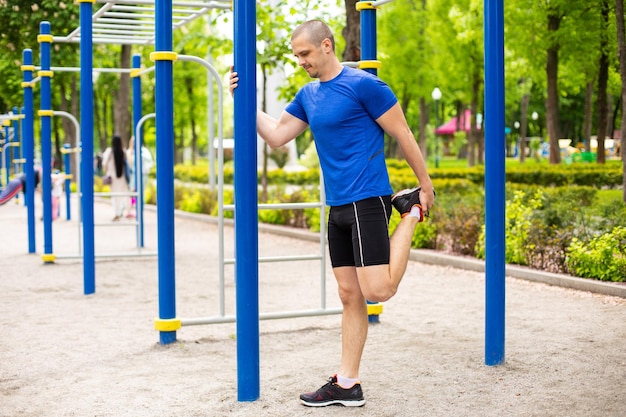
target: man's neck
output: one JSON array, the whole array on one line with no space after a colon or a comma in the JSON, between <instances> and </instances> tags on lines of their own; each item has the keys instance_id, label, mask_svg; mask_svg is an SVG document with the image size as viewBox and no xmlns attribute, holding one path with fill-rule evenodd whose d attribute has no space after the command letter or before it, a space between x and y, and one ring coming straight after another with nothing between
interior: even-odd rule
<instances>
[{"instance_id":1,"label":"man's neck","mask_svg":"<svg viewBox=\"0 0 626 417\"><path fill-rule=\"evenodd\" d=\"M318 79L322 82L330 81L331 80L335 78L341 73L343 69L343 65L337 60L335 60L329 68L325 75L322 76Z\"/></svg>"}]
</instances>

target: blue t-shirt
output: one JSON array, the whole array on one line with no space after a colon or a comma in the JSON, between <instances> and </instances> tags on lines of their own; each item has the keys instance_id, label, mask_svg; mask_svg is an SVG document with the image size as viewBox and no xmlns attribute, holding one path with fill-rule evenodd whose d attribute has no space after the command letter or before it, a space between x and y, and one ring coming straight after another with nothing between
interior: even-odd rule
<instances>
[{"instance_id":1,"label":"blue t-shirt","mask_svg":"<svg viewBox=\"0 0 626 417\"><path fill-rule=\"evenodd\" d=\"M287 106L286 111L309 125L313 134L323 174L326 194L326 203L330 206L342 205L372 197L392 194L384 156L384 131L375 121L396 103L397 99L389 87L377 77L365 71L344 67L341 73L333 79L325 82L315 81L304 86L296 95L295 99Z\"/></svg>"}]
</instances>

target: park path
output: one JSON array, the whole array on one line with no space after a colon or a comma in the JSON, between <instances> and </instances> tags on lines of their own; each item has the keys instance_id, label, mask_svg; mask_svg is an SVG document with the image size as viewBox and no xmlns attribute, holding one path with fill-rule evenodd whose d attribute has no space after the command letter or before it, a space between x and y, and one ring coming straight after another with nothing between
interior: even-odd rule
<instances>
[{"instance_id":1,"label":"park path","mask_svg":"<svg viewBox=\"0 0 626 417\"><path fill-rule=\"evenodd\" d=\"M80 259L59 259L55 264L43 264L39 255L27 255L26 209L10 202L0 208L0 325L4 333L0 341L0 416L274 416L527 416L620 417L626 415L622 384L626 379L626 300L507 277L506 334L506 361L501 367L484 366L484 273L411 261L398 295L385 304L380 323L371 325L360 376L368 404L356 410L333 407L320 410L306 408L297 403L298 393L319 387L339 363L340 321L339 315L264 321L260 325L260 398L253 402L238 402L236 324L185 326L178 331L178 342L162 347L152 324L158 313L157 265L155 257L105 259L96 262L96 293L85 297L82 290L82 265ZM176 254L176 272L177 314L182 318L214 316L218 313L217 268L217 226L204 216L176 216ZM318 308L320 300L320 270L318 261L259 263L260 307L262 312ZM259 236L260 256L309 254L319 251L319 243L262 231ZM96 252L132 253L135 244L133 227L108 226L96 230ZM54 253L60 255L78 252L77 225L62 218L53 225ZM235 314L233 266L226 267L226 314ZM156 214L146 211L146 251L156 250ZM326 271L327 308L340 307L331 270ZM97 203L96 222L108 223L112 217L109 204ZM232 228L226 227L226 257L233 257ZM37 220L37 251L42 253L42 224Z\"/></svg>"}]
</instances>

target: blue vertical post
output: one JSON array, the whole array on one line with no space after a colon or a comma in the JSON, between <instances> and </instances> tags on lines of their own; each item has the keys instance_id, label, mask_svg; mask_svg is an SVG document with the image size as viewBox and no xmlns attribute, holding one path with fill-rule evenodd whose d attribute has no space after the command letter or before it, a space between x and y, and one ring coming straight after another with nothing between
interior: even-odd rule
<instances>
[{"instance_id":1,"label":"blue vertical post","mask_svg":"<svg viewBox=\"0 0 626 417\"><path fill-rule=\"evenodd\" d=\"M361 36L360 40L361 44L361 61L359 67L372 74L377 75L377 69L379 66L377 59L377 40L376 17L376 9L372 6L370 1L363 0L357 3L357 8L360 12ZM368 313L368 322L373 323L380 323L380 315L376 314ZM378 302L373 302L368 300L367 305L378 305Z\"/></svg>"},{"instance_id":2,"label":"blue vertical post","mask_svg":"<svg viewBox=\"0 0 626 417\"><path fill-rule=\"evenodd\" d=\"M23 150L26 161L24 168L26 175L26 187L25 200L27 208L28 240L28 253L36 253L35 224L35 210L34 189L35 182L34 159L34 115L33 92L31 82L32 81L34 68L31 49L25 49L23 52L23 64L21 68L23 72L23 81L22 85L23 89L24 103L23 138Z\"/></svg>"},{"instance_id":3,"label":"blue vertical post","mask_svg":"<svg viewBox=\"0 0 626 417\"><path fill-rule=\"evenodd\" d=\"M371 2L363 0L356 5L360 12L361 36L361 60L366 64L359 67L377 76L377 65L371 65L372 61L376 61L377 57L377 40L376 17L376 9L371 4Z\"/></svg>"},{"instance_id":4,"label":"blue vertical post","mask_svg":"<svg viewBox=\"0 0 626 417\"><path fill-rule=\"evenodd\" d=\"M156 0L156 27L155 51L151 55L151 60L155 61L156 93L157 176L158 190L157 196L158 260L159 319L155 321L155 327L160 333L160 344L168 344L176 341L176 331L180 326L180 321L176 319L175 275L174 212L174 183L173 179L174 157L173 94L173 62L177 56L172 50L172 2L165 0Z\"/></svg>"},{"instance_id":5,"label":"blue vertical post","mask_svg":"<svg viewBox=\"0 0 626 417\"><path fill-rule=\"evenodd\" d=\"M71 183L70 179L71 177L71 170L70 145L66 143L64 146L64 164L65 178L64 185L65 191L66 213L66 220L71 220L71 201L70 197L71 193L70 189Z\"/></svg>"},{"instance_id":6,"label":"blue vertical post","mask_svg":"<svg viewBox=\"0 0 626 417\"><path fill-rule=\"evenodd\" d=\"M485 0L484 7L485 92L485 205L486 227L486 300L485 363L490 366L502 364L504 360L505 324L505 141L504 110L504 43L503 0Z\"/></svg>"},{"instance_id":7,"label":"blue vertical post","mask_svg":"<svg viewBox=\"0 0 626 417\"><path fill-rule=\"evenodd\" d=\"M20 143L21 139L20 137L19 120L19 110L17 107L13 107L13 113L15 117L13 120L13 142ZM12 159L15 161L20 157L20 151L19 147L15 146L12 152L13 154ZM14 175L18 173L19 169L18 170L19 163L14 161L13 167L13 171Z\"/></svg>"},{"instance_id":8,"label":"blue vertical post","mask_svg":"<svg viewBox=\"0 0 626 417\"><path fill-rule=\"evenodd\" d=\"M235 0L234 5L234 68L239 74L239 85L234 96L234 128L235 144L234 155L235 173L234 177L235 197L235 253L237 340L238 401L253 401L259 398L260 388L259 300L258 277L258 209L257 168L256 97L256 3L244 0Z\"/></svg>"},{"instance_id":9,"label":"blue vertical post","mask_svg":"<svg viewBox=\"0 0 626 417\"><path fill-rule=\"evenodd\" d=\"M95 290L95 252L93 192L94 180L93 155L94 157L93 114L94 107L93 100L93 55L92 22L92 3L96 0L78 0L80 4L80 27L81 31L80 40L80 104L81 108L80 117L81 134L80 143L76 145L81 147L80 185L81 191L81 213L78 214L83 226L83 290L85 295L93 294Z\"/></svg>"},{"instance_id":10,"label":"blue vertical post","mask_svg":"<svg viewBox=\"0 0 626 417\"><path fill-rule=\"evenodd\" d=\"M52 36L49 22L45 21L40 23L40 33L37 40L40 44L40 61L41 69L38 74L40 78L40 108L39 115L41 119L41 145L42 165L41 176L43 207L44 252L42 256L43 263L52 263L56 260L53 251L52 229L51 172L52 165L51 138L51 119L53 115L53 111L51 108L51 84L52 72L50 69Z\"/></svg>"},{"instance_id":11,"label":"blue vertical post","mask_svg":"<svg viewBox=\"0 0 626 417\"><path fill-rule=\"evenodd\" d=\"M135 137L134 145L135 151L134 165L135 181L135 191L137 192L136 207L136 216L138 223L138 242L140 247L144 247L144 230L143 217L144 199L143 166L142 154L143 138L142 132L137 132L137 128L142 116L142 95L140 69L141 65L141 55L135 54L132 58L132 66L134 70L131 72L133 92L133 134Z\"/></svg>"}]
</instances>

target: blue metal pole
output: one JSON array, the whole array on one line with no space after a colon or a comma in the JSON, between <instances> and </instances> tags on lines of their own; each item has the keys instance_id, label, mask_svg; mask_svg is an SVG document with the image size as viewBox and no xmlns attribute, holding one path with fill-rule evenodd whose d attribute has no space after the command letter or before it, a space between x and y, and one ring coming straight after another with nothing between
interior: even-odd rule
<instances>
[{"instance_id":1,"label":"blue metal pole","mask_svg":"<svg viewBox=\"0 0 626 417\"><path fill-rule=\"evenodd\" d=\"M66 211L66 220L71 220L71 204L70 193L71 195L70 187L71 183L70 179L71 173L70 152L69 154L70 146L67 142L64 146L65 153L64 154L65 181L64 184L65 189Z\"/></svg>"},{"instance_id":2,"label":"blue metal pole","mask_svg":"<svg viewBox=\"0 0 626 417\"><path fill-rule=\"evenodd\" d=\"M35 224L35 212L34 189L35 182L34 159L34 115L33 92L31 83L34 69L31 49L25 49L23 52L23 63L22 67L23 75L23 83L22 83L24 99L23 142L25 162L24 168L26 176L26 187L25 200L27 208L28 240L28 253L36 253Z\"/></svg>"},{"instance_id":3,"label":"blue metal pole","mask_svg":"<svg viewBox=\"0 0 626 417\"><path fill-rule=\"evenodd\" d=\"M237 289L236 294L238 391L238 401L256 401L260 393L259 313L258 264L258 196L257 182L256 79L256 2L237 0L234 3L234 68L239 74L239 85L234 96L234 104L235 148L234 153L235 173L234 177L235 195L235 250L236 254L235 271Z\"/></svg>"},{"instance_id":4,"label":"blue metal pole","mask_svg":"<svg viewBox=\"0 0 626 417\"><path fill-rule=\"evenodd\" d=\"M17 107L13 107L13 113L16 117L13 121L13 142L20 142L21 140L20 136L19 121L17 117L19 115L19 110ZM17 146L13 148L13 159L14 161L20 158L20 150ZM18 168L19 164L16 162L14 162L13 167L13 172L15 176L18 172Z\"/></svg>"},{"instance_id":5,"label":"blue metal pole","mask_svg":"<svg viewBox=\"0 0 626 417\"><path fill-rule=\"evenodd\" d=\"M156 85L157 180L158 188L157 199L158 255L159 318L157 327L160 331L160 344L168 344L176 341L176 329L180 326L176 321L175 274L174 197L174 183L173 179L174 157L173 94L173 62L176 58L176 54L172 52L172 2L165 0L156 0L156 27L155 52L151 54L151 59L155 61ZM173 320L176 324L170 328L165 324Z\"/></svg>"},{"instance_id":6,"label":"blue metal pole","mask_svg":"<svg viewBox=\"0 0 626 417\"><path fill-rule=\"evenodd\" d=\"M486 365L498 365L504 362L505 324L505 151L504 98L504 43L503 0L485 0L484 7L485 92L485 202L486 230L486 305L485 360Z\"/></svg>"},{"instance_id":7,"label":"blue metal pole","mask_svg":"<svg viewBox=\"0 0 626 417\"><path fill-rule=\"evenodd\" d=\"M51 146L51 118L53 114L51 107L51 85L52 71L50 70L52 37L49 22L44 21L40 23L40 35L37 37L40 44L40 57L41 71L38 73L41 79L40 84L40 109L39 113L41 120L41 146L42 162L41 181L42 187L43 209L44 251L41 259L46 263L52 263L56 260L53 251L52 227L51 174L52 157Z\"/></svg>"},{"instance_id":8,"label":"blue metal pole","mask_svg":"<svg viewBox=\"0 0 626 417\"><path fill-rule=\"evenodd\" d=\"M94 226L94 208L93 204L94 192L94 170L93 166L94 148L94 139L93 132L94 128L93 115L94 108L93 97L93 55L92 22L92 3L96 0L78 0L80 4L80 26L81 30L80 53L80 103L81 109L80 116L81 136L79 145L81 149L80 185L81 191L81 211L79 215L83 224L83 277L84 295L95 294L95 249Z\"/></svg>"},{"instance_id":9,"label":"blue metal pole","mask_svg":"<svg viewBox=\"0 0 626 417\"><path fill-rule=\"evenodd\" d=\"M141 55L135 54L132 58L132 66L135 71L131 73L133 80L133 134L135 137L134 145L135 151L134 165L135 181L135 188L137 193L136 206L136 216L138 223L138 239L140 247L144 247L144 232L143 215L144 201L143 164L142 158L143 136L141 132L137 132L137 128L142 116L142 100L141 77L138 72L141 66Z\"/></svg>"},{"instance_id":10,"label":"blue metal pole","mask_svg":"<svg viewBox=\"0 0 626 417\"><path fill-rule=\"evenodd\" d=\"M377 40L376 17L376 9L370 6L370 2L362 0L363 6L360 5L361 40L361 61L375 61L377 58ZM364 70L377 76L377 67L361 66Z\"/></svg>"},{"instance_id":11,"label":"blue metal pole","mask_svg":"<svg viewBox=\"0 0 626 417\"><path fill-rule=\"evenodd\" d=\"M362 63L360 67L364 70L372 74L377 75L377 69L375 64L377 57L377 40L376 17L376 9L370 5L371 3L363 0L358 4L360 12L361 36L361 57ZM368 314L368 323L380 323L380 314ZM367 305L377 305L380 303L367 300Z\"/></svg>"}]
</instances>

